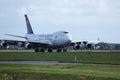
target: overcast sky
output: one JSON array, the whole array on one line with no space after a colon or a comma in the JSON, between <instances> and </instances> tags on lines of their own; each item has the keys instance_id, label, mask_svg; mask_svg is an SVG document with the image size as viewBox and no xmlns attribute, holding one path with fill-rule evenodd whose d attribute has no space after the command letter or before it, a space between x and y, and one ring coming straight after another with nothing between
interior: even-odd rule
<instances>
[{"instance_id":1,"label":"overcast sky","mask_svg":"<svg viewBox=\"0 0 120 80\"><path fill-rule=\"evenodd\" d=\"M74 41L83 40L91 41L92 40L97 40L98 36L99 37L101 41L108 42L120 43L120 0L0 0L0 39L20 39L6 36L3 34L10 33L8 34L23 35L23 37L26 33L26 26L24 16L25 13L27 13L31 23L34 33L39 34L46 33L50 33L63 30L70 32L71 35Z\"/></svg>"}]
</instances>

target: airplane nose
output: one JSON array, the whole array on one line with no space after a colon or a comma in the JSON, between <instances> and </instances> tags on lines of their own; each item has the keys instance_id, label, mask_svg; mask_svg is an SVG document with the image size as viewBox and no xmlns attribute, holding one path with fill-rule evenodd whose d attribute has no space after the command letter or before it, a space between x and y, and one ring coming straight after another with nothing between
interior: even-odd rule
<instances>
[{"instance_id":1,"label":"airplane nose","mask_svg":"<svg viewBox=\"0 0 120 80\"><path fill-rule=\"evenodd\" d=\"M67 42L70 43L72 42L72 39L70 35L68 35Z\"/></svg>"}]
</instances>

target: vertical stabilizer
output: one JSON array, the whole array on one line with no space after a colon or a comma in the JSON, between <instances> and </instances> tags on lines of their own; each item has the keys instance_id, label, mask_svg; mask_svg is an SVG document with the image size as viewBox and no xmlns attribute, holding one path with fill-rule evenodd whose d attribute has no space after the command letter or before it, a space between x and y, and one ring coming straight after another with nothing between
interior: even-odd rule
<instances>
[{"instance_id":1,"label":"vertical stabilizer","mask_svg":"<svg viewBox=\"0 0 120 80\"><path fill-rule=\"evenodd\" d=\"M27 34L34 34L33 30L32 29L31 25L28 18L26 14L24 15L25 17L27 29Z\"/></svg>"}]
</instances>

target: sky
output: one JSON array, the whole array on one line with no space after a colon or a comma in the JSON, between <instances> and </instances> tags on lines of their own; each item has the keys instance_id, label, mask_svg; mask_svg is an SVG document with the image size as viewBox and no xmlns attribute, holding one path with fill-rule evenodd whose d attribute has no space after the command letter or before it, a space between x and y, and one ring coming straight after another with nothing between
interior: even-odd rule
<instances>
[{"instance_id":1,"label":"sky","mask_svg":"<svg viewBox=\"0 0 120 80\"><path fill-rule=\"evenodd\" d=\"M13 34L18 35L25 36L26 32L26 25L24 17L24 14L27 14L28 16L33 29L34 33L39 34L47 34L63 30L67 31L71 34L73 41L86 41L97 40L98 37L102 42L116 43L120 43L120 0L0 0L0 39L15 39L19 40L19 38L15 38L4 35L5 34Z\"/></svg>"}]
</instances>

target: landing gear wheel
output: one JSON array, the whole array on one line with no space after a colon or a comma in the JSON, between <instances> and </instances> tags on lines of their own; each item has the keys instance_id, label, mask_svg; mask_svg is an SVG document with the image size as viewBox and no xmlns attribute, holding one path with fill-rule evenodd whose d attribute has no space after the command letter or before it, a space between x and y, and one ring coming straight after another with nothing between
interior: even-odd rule
<instances>
[{"instance_id":1,"label":"landing gear wheel","mask_svg":"<svg viewBox=\"0 0 120 80\"><path fill-rule=\"evenodd\" d=\"M48 49L48 52L52 52L52 49Z\"/></svg>"},{"instance_id":2,"label":"landing gear wheel","mask_svg":"<svg viewBox=\"0 0 120 80\"><path fill-rule=\"evenodd\" d=\"M61 49L57 49L57 52L61 52L62 50Z\"/></svg>"},{"instance_id":3,"label":"landing gear wheel","mask_svg":"<svg viewBox=\"0 0 120 80\"><path fill-rule=\"evenodd\" d=\"M40 49L40 52L45 52L45 50L44 49Z\"/></svg>"},{"instance_id":4,"label":"landing gear wheel","mask_svg":"<svg viewBox=\"0 0 120 80\"><path fill-rule=\"evenodd\" d=\"M63 49L63 52L67 52L67 49Z\"/></svg>"},{"instance_id":5,"label":"landing gear wheel","mask_svg":"<svg viewBox=\"0 0 120 80\"><path fill-rule=\"evenodd\" d=\"M39 49L35 49L35 52L39 52Z\"/></svg>"}]
</instances>

